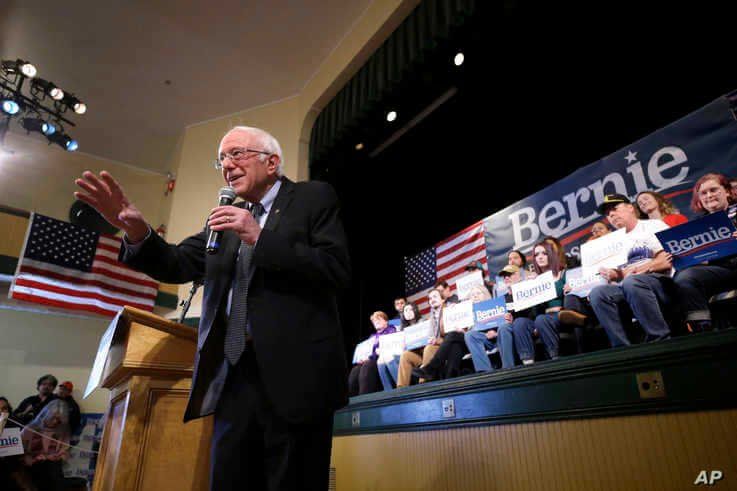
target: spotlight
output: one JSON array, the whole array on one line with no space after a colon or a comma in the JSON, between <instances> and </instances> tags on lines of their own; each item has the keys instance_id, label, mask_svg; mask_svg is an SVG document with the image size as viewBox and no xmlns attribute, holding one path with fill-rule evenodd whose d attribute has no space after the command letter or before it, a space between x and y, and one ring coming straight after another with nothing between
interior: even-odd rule
<instances>
[{"instance_id":1,"label":"spotlight","mask_svg":"<svg viewBox=\"0 0 737 491\"><path fill-rule=\"evenodd\" d=\"M64 149L70 152L76 151L78 148L78 142L66 135L60 132L54 132L53 134L46 136L50 143L54 143L60 146Z\"/></svg>"},{"instance_id":2,"label":"spotlight","mask_svg":"<svg viewBox=\"0 0 737 491\"><path fill-rule=\"evenodd\" d=\"M388 122L392 122L396 120L397 116L397 112L395 111L390 111L389 113L388 111L386 118Z\"/></svg>"},{"instance_id":3,"label":"spotlight","mask_svg":"<svg viewBox=\"0 0 737 491\"><path fill-rule=\"evenodd\" d=\"M41 90L51 97L53 99L58 101L64 99L64 91L51 82L40 78L36 78L32 81L32 85L36 88Z\"/></svg>"},{"instance_id":4,"label":"spotlight","mask_svg":"<svg viewBox=\"0 0 737 491\"><path fill-rule=\"evenodd\" d=\"M15 101L11 99L3 99L0 103L0 107L3 113L10 116L16 115L20 110L20 105Z\"/></svg>"},{"instance_id":5,"label":"spotlight","mask_svg":"<svg viewBox=\"0 0 737 491\"><path fill-rule=\"evenodd\" d=\"M86 112L87 108L86 104L82 103L78 98L71 94L64 94L62 102L70 108L77 114L83 114Z\"/></svg>"},{"instance_id":6,"label":"spotlight","mask_svg":"<svg viewBox=\"0 0 737 491\"><path fill-rule=\"evenodd\" d=\"M69 113L84 114L87 110L86 104L51 81L36 77L37 69L32 64L20 59L0 59L0 148L2 148L12 118L29 133L34 132L43 134L50 144L54 143L69 151L76 151L79 143L65 134L63 124L76 125L68 118Z\"/></svg>"},{"instance_id":7,"label":"spotlight","mask_svg":"<svg viewBox=\"0 0 737 491\"><path fill-rule=\"evenodd\" d=\"M454 58L454 64L457 66L459 66L463 64L465 58L463 53L461 52L460 52L456 54Z\"/></svg>"},{"instance_id":8,"label":"spotlight","mask_svg":"<svg viewBox=\"0 0 737 491\"><path fill-rule=\"evenodd\" d=\"M34 131L41 133L47 136L53 135L56 131L56 127L51 123L44 121L39 118L23 118L21 121L21 126L29 132Z\"/></svg>"},{"instance_id":9,"label":"spotlight","mask_svg":"<svg viewBox=\"0 0 737 491\"><path fill-rule=\"evenodd\" d=\"M10 60L4 60L2 63L2 67L6 72L16 74L20 74L28 78L32 78L36 76L37 72L36 67L30 63L19 59L14 61Z\"/></svg>"},{"instance_id":10,"label":"spotlight","mask_svg":"<svg viewBox=\"0 0 737 491\"><path fill-rule=\"evenodd\" d=\"M359 143L355 145L355 150L359 151L363 149L364 147L363 143Z\"/></svg>"}]
</instances>

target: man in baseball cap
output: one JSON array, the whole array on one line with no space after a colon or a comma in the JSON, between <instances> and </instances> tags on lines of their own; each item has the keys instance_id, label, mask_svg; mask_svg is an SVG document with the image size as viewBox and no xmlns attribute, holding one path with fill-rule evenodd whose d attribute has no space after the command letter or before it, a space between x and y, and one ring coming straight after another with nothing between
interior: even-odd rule
<instances>
[{"instance_id":1,"label":"man in baseball cap","mask_svg":"<svg viewBox=\"0 0 737 491\"><path fill-rule=\"evenodd\" d=\"M508 264L503 267L501 271L499 271L498 275L502 277L510 276L516 273L520 273L520 268L517 266L513 264Z\"/></svg>"},{"instance_id":2,"label":"man in baseball cap","mask_svg":"<svg viewBox=\"0 0 737 491\"><path fill-rule=\"evenodd\" d=\"M618 204L623 203L631 204L631 202L627 196L620 194L608 194L604 197L604 201L598 206L597 211L600 215L607 216L609 210L617 206Z\"/></svg>"},{"instance_id":3,"label":"man in baseball cap","mask_svg":"<svg viewBox=\"0 0 737 491\"><path fill-rule=\"evenodd\" d=\"M671 333L664 314L672 307L669 293L673 287L671 276L671 262L655 234L670 227L662 221L655 219L643 220L639 219L637 210L628 197L620 194L608 194L597 209L599 213L605 216L615 229L625 229L626 263L613 268L601 268L599 272L601 277L607 280L609 284L598 286L592 290L589 296L592 308L607 334L613 347L631 344L626 334L625 325L630 323L633 314L647 334L647 340L652 341L670 338Z\"/></svg>"}]
</instances>

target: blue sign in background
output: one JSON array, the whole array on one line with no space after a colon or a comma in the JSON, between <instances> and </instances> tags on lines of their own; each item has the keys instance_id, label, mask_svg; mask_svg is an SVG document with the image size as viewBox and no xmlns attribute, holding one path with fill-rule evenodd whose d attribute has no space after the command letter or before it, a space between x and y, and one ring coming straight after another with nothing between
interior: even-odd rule
<instances>
[{"instance_id":1,"label":"blue sign in background","mask_svg":"<svg viewBox=\"0 0 737 491\"><path fill-rule=\"evenodd\" d=\"M678 270L706 261L737 255L737 241L732 235L736 229L726 212L717 212L675 227L656 233L657 237L665 250L673 255L673 266Z\"/></svg>"},{"instance_id":2,"label":"blue sign in background","mask_svg":"<svg viewBox=\"0 0 737 491\"><path fill-rule=\"evenodd\" d=\"M498 271L507 263L507 252L517 248L528 254L534 244L549 235L562 240L568 252L578 255L578 245L588 238L591 225L602 218L595 210L605 194L617 192L634 199L639 192L649 190L660 192L672 201L680 212L693 219L695 214L690 210L691 188L699 177L708 172L719 172L731 176L737 175L737 124L727 97L723 96L700 109L600 160L586 166L540 191L488 217L485 221L485 235L489 271Z\"/></svg>"}]
</instances>

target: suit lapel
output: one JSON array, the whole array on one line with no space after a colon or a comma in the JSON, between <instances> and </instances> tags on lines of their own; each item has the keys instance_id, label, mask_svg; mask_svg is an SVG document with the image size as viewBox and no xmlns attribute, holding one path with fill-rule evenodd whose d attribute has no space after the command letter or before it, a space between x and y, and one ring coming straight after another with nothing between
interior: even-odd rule
<instances>
[{"instance_id":1,"label":"suit lapel","mask_svg":"<svg viewBox=\"0 0 737 491\"><path fill-rule=\"evenodd\" d=\"M271 231L276 230L282 215L286 210L291 202L293 193L294 183L285 177L282 178L281 186L270 211L266 222L263 228Z\"/></svg>"}]
</instances>

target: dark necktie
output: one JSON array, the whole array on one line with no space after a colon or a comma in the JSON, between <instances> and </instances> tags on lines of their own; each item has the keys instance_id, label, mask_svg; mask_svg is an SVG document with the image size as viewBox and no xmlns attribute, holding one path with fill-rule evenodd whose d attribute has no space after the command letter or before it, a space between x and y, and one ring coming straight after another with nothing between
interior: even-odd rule
<instances>
[{"instance_id":1,"label":"dark necktie","mask_svg":"<svg viewBox=\"0 0 737 491\"><path fill-rule=\"evenodd\" d=\"M225 357L231 365L235 365L244 351L246 344L246 334L248 318L247 313L247 305L248 291L251 274L251 260L254 247L241 242L239 255L235 270L230 313L225 335L224 348ZM257 222L264 212L263 206L259 203L254 203L249 210Z\"/></svg>"}]
</instances>

